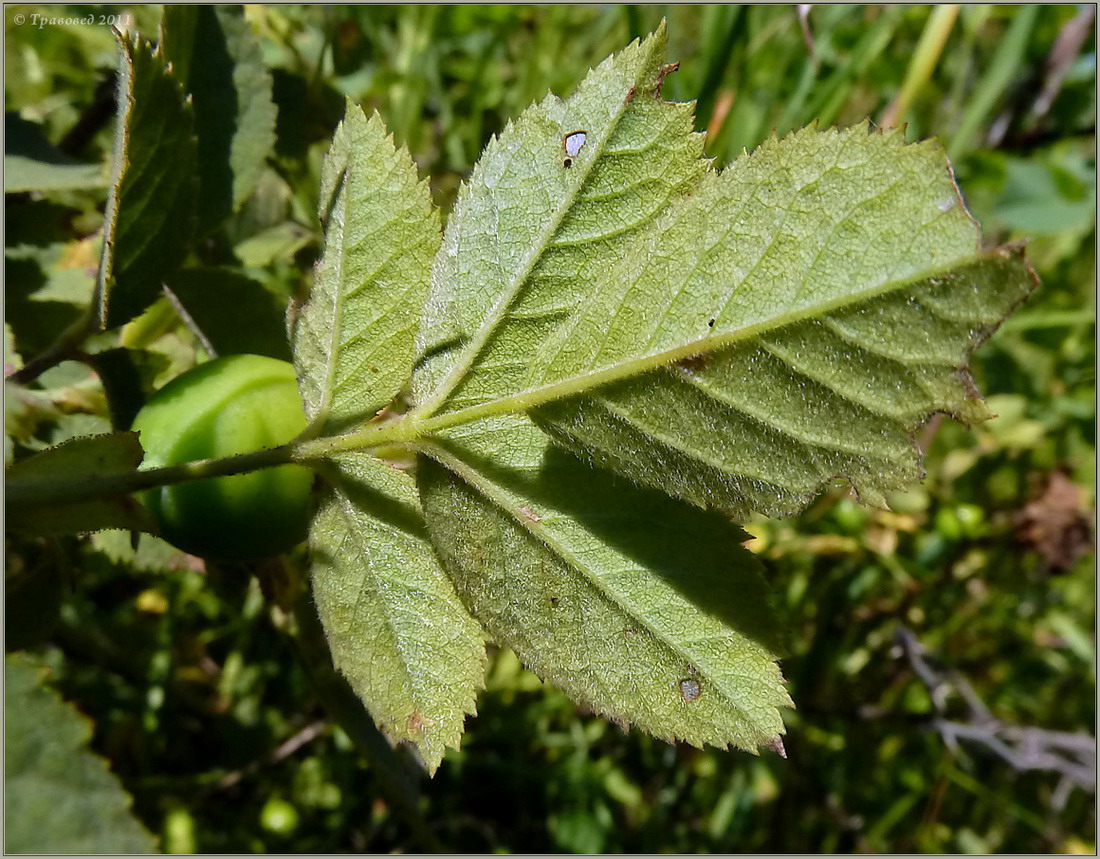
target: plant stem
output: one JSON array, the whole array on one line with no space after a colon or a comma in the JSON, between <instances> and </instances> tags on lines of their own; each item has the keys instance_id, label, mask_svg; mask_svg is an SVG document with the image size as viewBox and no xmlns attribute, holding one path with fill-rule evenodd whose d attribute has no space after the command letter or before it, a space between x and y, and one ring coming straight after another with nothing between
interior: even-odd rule
<instances>
[{"instance_id":1,"label":"plant stem","mask_svg":"<svg viewBox=\"0 0 1100 859\"><path fill-rule=\"evenodd\" d=\"M7 503L12 506L27 505L34 506L80 502L114 497L153 487L237 474L289 463L293 457L293 443L222 459L198 460L160 468L99 474L82 475L75 479L70 476L29 477L9 479L6 484Z\"/></svg>"},{"instance_id":2,"label":"plant stem","mask_svg":"<svg viewBox=\"0 0 1100 859\"><path fill-rule=\"evenodd\" d=\"M78 357L80 346L88 335L92 318L89 314L84 314L60 334L56 340L42 353L19 369L9 375L8 379L22 385L26 385L35 380L43 373L65 360Z\"/></svg>"},{"instance_id":3,"label":"plant stem","mask_svg":"<svg viewBox=\"0 0 1100 859\"><path fill-rule=\"evenodd\" d=\"M366 428L341 435L298 442L294 456L295 461L320 459L333 454L389 445L414 443L444 429L478 420L527 411L558 400L591 393L602 386L636 377L702 354L708 354L817 315L877 297L943 274L940 270L928 269L902 280L885 282L855 294L821 302L721 333L706 335L676 347L626 360L595 370L587 370L506 396L440 414L433 412L445 398L439 396L397 421L370 425ZM992 254L977 254L959 265L967 265Z\"/></svg>"},{"instance_id":4,"label":"plant stem","mask_svg":"<svg viewBox=\"0 0 1100 859\"><path fill-rule=\"evenodd\" d=\"M888 281L859 293L788 312L723 333L707 335L674 348L646 355L596 370L589 370L507 396L441 414L432 414L429 407L421 407L398 420L368 425L363 429L336 436L310 438L309 431L285 445L225 459L195 461L157 469L80 476L17 477L7 480L7 503L33 505L84 501L121 495L152 487L236 474L291 463L307 464L340 453L414 444L444 429L478 420L527 411L560 399L592 393L597 388L723 348L823 312L891 292L907 284L917 283L939 274L938 270L926 270L901 281ZM976 254L973 261L1001 253Z\"/></svg>"}]
</instances>

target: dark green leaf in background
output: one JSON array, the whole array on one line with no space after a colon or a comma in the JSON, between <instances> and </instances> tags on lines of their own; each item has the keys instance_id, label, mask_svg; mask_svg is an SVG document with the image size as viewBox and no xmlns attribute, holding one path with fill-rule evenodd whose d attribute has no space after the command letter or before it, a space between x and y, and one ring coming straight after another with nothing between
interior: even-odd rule
<instances>
[{"instance_id":1,"label":"dark green leaf in background","mask_svg":"<svg viewBox=\"0 0 1100 859\"><path fill-rule=\"evenodd\" d=\"M288 341L285 303L259 283L236 270L216 267L189 268L176 271L165 282L178 299L180 304L219 356L233 354L260 354L286 361L292 360Z\"/></svg>"},{"instance_id":2,"label":"dark green leaf in background","mask_svg":"<svg viewBox=\"0 0 1100 859\"><path fill-rule=\"evenodd\" d=\"M131 800L104 760L87 749L91 734L91 723L52 691L42 687L42 669L24 657L8 655L5 666L5 847L6 853L71 854L156 853L155 839L130 813Z\"/></svg>"},{"instance_id":3,"label":"dark green leaf in background","mask_svg":"<svg viewBox=\"0 0 1100 859\"><path fill-rule=\"evenodd\" d=\"M161 50L184 89L192 98L198 143L197 158L200 185L198 210L201 232L207 232L237 208L255 188L275 143L276 108L272 99L272 77L262 59L259 44L239 5L165 5L161 28Z\"/></svg>"},{"instance_id":4,"label":"dark green leaf in background","mask_svg":"<svg viewBox=\"0 0 1100 859\"><path fill-rule=\"evenodd\" d=\"M187 255L193 230L197 187L193 110L162 54L143 40L120 36L119 107L110 195L105 218L105 235L97 291L99 322L105 327L113 327L135 317L160 295L162 279L179 265Z\"/></svg>"},{"instance_id":5,"label":"dark green leaf in background","mask_svg":"<svg viewBox=\"0 0 1100 859\"><path fill-rule=\"evenodd\" d=\"M126 495L60 504L50 493L52 488L64 489L68 485L80 485L82 478L122 474L134 471L143 459L143 452L135 433L121 432L105 435L78 437L21 461L6 471L5 478L7 492L6 527L17 532L42 535L84 533L109 528L154 530L147 510L133 498Z\"/></svg>"}]
</instances>

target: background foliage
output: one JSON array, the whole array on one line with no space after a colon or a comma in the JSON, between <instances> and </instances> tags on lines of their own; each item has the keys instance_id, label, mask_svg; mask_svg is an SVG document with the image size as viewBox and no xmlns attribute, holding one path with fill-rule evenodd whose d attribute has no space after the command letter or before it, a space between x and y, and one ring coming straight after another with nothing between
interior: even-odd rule
<instances>
[{"instance_id":1,"label":"background foliage","mask_svg":"<svg viewBox=\"0 0 1100 859\"><path fill-rule=\"evenodd\" d=\"M668 16L671 58L683 64L665 83L666 98L698 100L697 128L708 131L707 152L723 162L768 136L810 123L907 122L909 137L939 136L952 156L961 186L990 242L1026 238L1043 286L976 356L975 375L998 418L972 433L947 419L924 430L928 478L920 490L891 498L891 511L865 509L833 491L796 519L747 522L789 628L783 669L799 709L787 714L787 759L670 746L592 717L524 671L510 651L492 651L488 683L459 753L450 753L433 781L420 780L405 753L388 754L334 676L307 612L291 624L303 557L257 569L205 565L145 536L134 547L122 531L81 538L9 538L6 550L7 646L50 668L49 684L95 723L91 744L133 796L138 819L171 851L805 851L1093 851L1093 796L1065 766L1019 772L982 739L992 736L968 689L1004 724L1089 735L1095 720L1095 589L1090 541L1095 473L1095 40L1091 6L814 6L803 21L795 7L587 6L255 7L245 12L277 105L273 154L243 186L209 186L202 213L234 211L190 245L189 265L210 269L205 284L191 273L175 285L219 350L285 355L281 307L304 292L321 245L316 210L321 160L348 97L380 112L446 209L489 136L548 89L565 96L597 61ZM79 189L7 193L5 366L8 373L45 350L92 296L106 188L85 165L105 165L112 146L114 41L107 26L16 26L14 15L132 14L132 30L156 39L157 7L5 7L7 165L20 144L81 167ZM110 428L103 365L66 362L5 396L8 462L63 439ZM148 392L201 358L203 346L164 298L123 330L122 343L134 354L135 390ZM259 321L245 344L239 331L219 325L216 284L225 282ZM979 735L952 743L951 723Z\"/></svg>"}]
</instances>

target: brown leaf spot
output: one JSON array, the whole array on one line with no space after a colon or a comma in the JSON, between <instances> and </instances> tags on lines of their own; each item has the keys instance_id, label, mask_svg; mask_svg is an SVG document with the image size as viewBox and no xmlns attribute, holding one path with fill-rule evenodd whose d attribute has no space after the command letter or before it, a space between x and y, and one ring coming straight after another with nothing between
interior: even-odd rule
<instances>
[{"instance_id":1,"label":"brown leaf spot","mask_svg":"<svg viewBox=\"0 0 1100 859\"><path fill-rule=\"evenodd\" d=\"M676 362L675 366L681 371L689 375L702 370L708 365L709 357L706 353L689 357Z\"/></svg>"},{"instance_id":2,"label":"brown leaf spot","mask_svg":"<svg viewBox=\"0 0 1100 859\"><path fill-rule=\"evenodd\" d=\"M533 522L537 522L541 521L541 518L525 505L520 505L519 510L527 519Z\"/></svg>"},{"instance_id":3,"label":"brown leaf spot","mask_svg":"<svg viewBox=\"0 0 1100 859\"><path fill-rule=\"evenodd\" d=\"M693 678L686 678L679 681L679 688L681 696L686 702L691 702L699 698L702 692L699 682Z\"/></svg>"},{"instance_id":4,"label":"brown leaf spot","mask_svg":"<svg viewBox=\"0 0 1100 859\"><path fill-rule=\"evenodd\" d=\"M417 737L422 736L426 729L434 726L436 721L426 716L419 711L413 711L407 718L406 728L407 732L410 736Z\"/></svg>"}]
</instances>

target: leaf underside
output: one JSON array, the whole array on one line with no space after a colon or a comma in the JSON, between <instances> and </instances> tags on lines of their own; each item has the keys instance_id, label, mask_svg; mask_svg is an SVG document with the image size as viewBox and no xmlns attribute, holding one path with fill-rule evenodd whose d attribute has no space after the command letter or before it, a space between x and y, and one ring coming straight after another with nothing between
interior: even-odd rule
<instances>
[{"instance_id":1,"label":"leaf underside","mask_svg":"<svg viewBox=\"0 0 1100 859\"><path fill-rule=\"evenodd\" d=\"M692 192L710 163L702 158L703 136L692 132L692 105L662 101L664 31L604 61L566 102L551 94L490 142L460 193L432 272L432 286L417 335L419 357L413 388L420 410L453 409L520 390L529 362L538 358L531 351L578 313L607 269L624 259L633 239L673 202ZM585 143L576 155L568 156L564 139L582 129Z\"/></svg>"},{"instance_id":2,"label":"leaf underside","mask_svg":"<svg viewBox=\"0 0 1100 859\"><path fill-rule=\"evenodd\" d=\"M987 416L966 371L970 353L1034 287L1034 275L1019 249L981 250L979 228L966 212L945 157L936 143L906 144L901 132L808 129L767 142L720 173L703 157L690 106L662 100L664 28L600 64L566 102L549 95L491 141L459 196L435 258L415 341L411 409L394 437L419 440L418 485L427 533L460 599L495 639L513 648L533 670L596 710L665 738L749 749L776 746L783 731L779 708L790 705L776 661L778 636L756 562L727 515L795 513L831 480L846 479L869 504L920 479L920 462L911 436L930 414L941 410L971 423ZM314 415L341 429L368 418L401 385L396 376L345 407L332 355L341 355L339 312L317 317L305 345L331 339L306 362L303 386ZM383 135L349 114L326 168L322 199L330 209L327 251L317 283L336 283L348 243L340 219L362 206L394 207L371 196L351 208L356 143ZM403 369L414 321L388 310L377 325L399 345L384 367ZM380 244L395 254L422 246L406 232L402 244Z\"/></svg>"},{"instance_id":3,"label":"leaf underside","mask_svg":"<svg viewBox=\"0 0 1100 859\"><path fill-rule=\"evenodd\" d=\"M756 557L740 544L748 535L720 515L699 510L586 465L554 445L524 417L505 416L450 432L446 448L435 448L418 466L421 496L434 543L467 607L499 641L509 644L531 669L575 698L626 726L635 725L661 738L753 750L773 744L784 729L777 708L790 704L775 658L779 637Z\"/></svg>"},{"instance_id":4,"label":"leaf underside","mask_svg":"<svg viewBox=\"0 0 1100 859\"><path fill-rule=\"evenodd\" d=\"M376 114L368 120L358 106L348 102L345 118L337 130L323 168L320 216L326 227L325 251L319 264L309 303L297 319L293 340L300 387L308 416L320 428L332 433L370 419L395 396L411 375L416 321L428 287L428 269L440 242L438 214L433 210L426 184L418 181L416 169L406 151L396 149Z\"/></svg>"},{"instance_id":5,"label":"leaf underside","mask_svg":"<svg viewBox=\"0 0 1100 859\"><path fill-rule=\"evenodd\" d=\"M435 557L425 529L411 477L370 457L348 454L328 460L325 472L330 484L310 531L313 592L336 667L343 672L380 727L392 738L415 744L431 772L439 766L446 746L458 747L465 716L475 712L475 692L482 686L486 659L482 630L461 605Z\"/></svg>"},{"instance_id":6,"label":"leaf underside","mask_svg":"<svg viewBox=\"0 0 1100 859\"><path fill-rule=\"evenodd\" d=\"M986 417L984 403L975 397L966 367L971 351L1030 288L1026 264L1018 252L996 252L949 272L908 284L905 289L775 329L734 346L686 359L646 375L606 386L592 396L562 400L536 410L535 418L552 436L598 463L700 505L722 508L739 517L755 511L778 516L796 514L827 484L838 478L849 482L864 503L885 507L884 492L904 490L923 474L913 435L933 412L944 412L971 423ZM1005 282L1017 285L1017 290L997 290Z\"/></svg>"}]
</instances>

